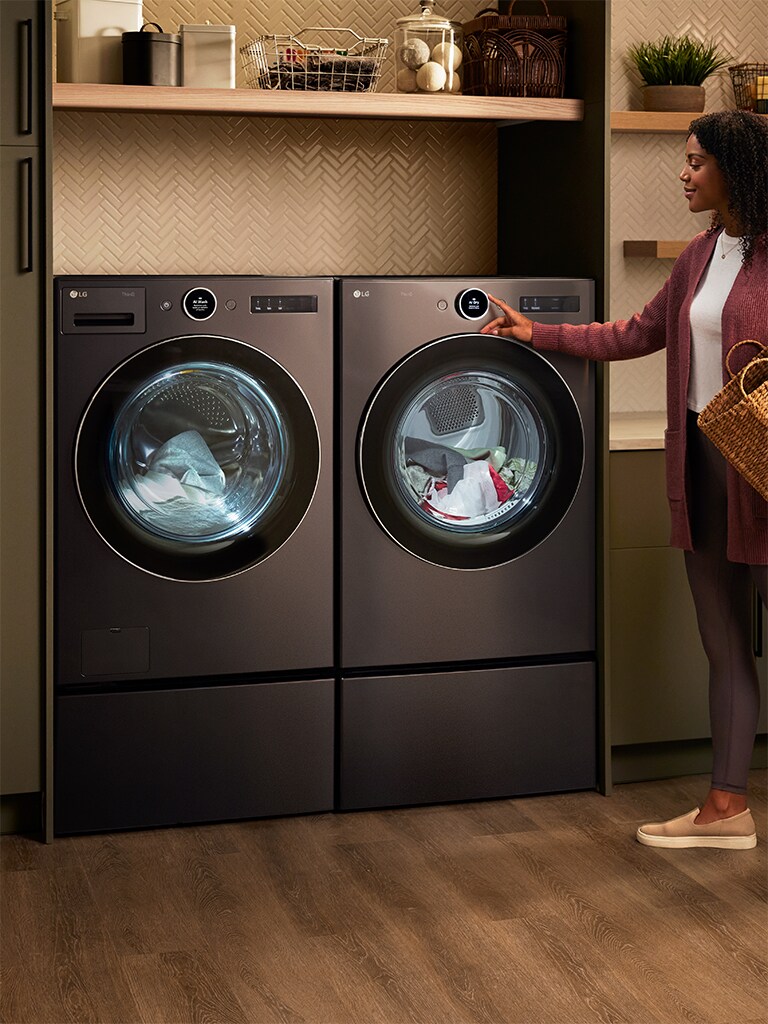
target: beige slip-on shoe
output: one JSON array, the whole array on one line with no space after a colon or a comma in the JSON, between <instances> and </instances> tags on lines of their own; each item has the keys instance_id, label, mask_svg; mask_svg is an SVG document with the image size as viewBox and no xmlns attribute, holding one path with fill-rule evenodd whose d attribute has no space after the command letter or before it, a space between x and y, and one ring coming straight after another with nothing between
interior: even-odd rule
<instances>
[{"instance_id":1,"label":"beige slip-on shoe","mask_svg":"<svg viewBox=\"0 0 768 1024\"><path fill-rule=\"evenodd\" d=\"M701 847L711 847L729 849L750 849L755 847L757 843L755 824L749 809L736 815L707 824L695 824L694 820L700 811L696 807L693 811L665 822L642 825L637 831L636 837L639 842L648 846L672 848Z\"/></svg>"}]
</instances>

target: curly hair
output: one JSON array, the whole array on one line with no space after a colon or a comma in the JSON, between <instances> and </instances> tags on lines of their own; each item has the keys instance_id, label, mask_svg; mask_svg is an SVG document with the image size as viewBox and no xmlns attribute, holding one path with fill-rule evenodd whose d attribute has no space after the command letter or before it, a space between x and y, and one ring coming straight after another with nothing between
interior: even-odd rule
<instances>
[{"instance_id":1,"label":"curly hair","mask_svg":"<svg viewBox=\"0 0 768 1024\"><path fill-rule=\"evenodd\" d=\"M695 136L702 147L715 158L724 177L728 193L728 208L738 223L742 234L741 248L745 267L749 267L756 252L768 252L768 118L758 114L742 111L725 111L702 115L691 122L688 131ZM714 212L708 234L716 233L723 225L719 214Z\"/></svg>"}]
</instances>

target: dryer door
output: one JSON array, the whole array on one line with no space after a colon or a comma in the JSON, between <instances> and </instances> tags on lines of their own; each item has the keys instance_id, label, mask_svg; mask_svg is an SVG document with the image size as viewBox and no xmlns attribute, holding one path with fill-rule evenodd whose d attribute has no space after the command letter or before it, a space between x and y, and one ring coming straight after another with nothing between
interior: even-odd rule
<instances>
[{"instance_id":1,"label":"dryer door","mask_svg":"<svg viewBox=\"0 0 768 1024\"><path fill-rule=\"evenodd\" d=\"M91 399L79 426L75 452L75 481L85 512L104 541L131 564L153 575L183 581L222 579L246 570L274 553L296 530L312 502L320 467L320 442L314 415L302 390L286 370L262 352L244 343L221 337L188 336L157 343L126 360L104 380Z\"/></svg>"},{"instance_id":2,"label":"dryer door","mask_svg":"<svg viewBox=\"0 0 768 1024\"><path fill-rule=\"evenodd\" d=\"M539 545L559 525L577 494L584 463L584 434L579 410L571 391L557 370L531 347L494 336L460 334L430 342L407 356L380 382L365 411L358 436L358 471L369 509L392 539L412 554L434 564L457 569L483 569L507 563Z\"/></svg>"}]
</instances>

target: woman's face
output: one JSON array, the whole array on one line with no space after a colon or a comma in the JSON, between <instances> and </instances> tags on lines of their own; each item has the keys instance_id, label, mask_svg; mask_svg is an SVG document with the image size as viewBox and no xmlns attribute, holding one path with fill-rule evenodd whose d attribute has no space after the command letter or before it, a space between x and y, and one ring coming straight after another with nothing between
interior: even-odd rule
<instances>
[{"instance_id":1,"label":"woman's face","mask_svg":"<svg viewBox=\"0 0 768 1024\"><path fill-rule=\"evenodd\" d=\"M683 190L691 212L695 213L716 210L720 213L722 219L726 221L728 214L728 194L725 179L714 156L708 153L699 143L696 136L692 134L687 138L685 166L679 176L683 184Z\"/></svg>"}]
</instances>

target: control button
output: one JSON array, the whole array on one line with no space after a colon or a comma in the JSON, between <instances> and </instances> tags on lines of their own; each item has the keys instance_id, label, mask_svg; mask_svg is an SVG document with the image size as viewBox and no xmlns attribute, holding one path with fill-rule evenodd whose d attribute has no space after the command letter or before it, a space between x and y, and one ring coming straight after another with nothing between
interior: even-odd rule
<instances>
[{"instance_id":1,"label":"control button","mask_svg":"<svg viewBox=\"0 0 768 1024\"><path fill-rule=\"evenodd\" d=\"M226 309L230 311L236 309L237 305L236 301L233 299L228 299L225 304Z\"/></svg>"},{"instance_id":2,"label":"control button","mask_svg":"<svg viewBox=\"0 0 768 1024\"><path fill-rule=\"evenodd\" d=\"M164 311L168 311L172 309L173 305L172 300L163 300L160 304L160 309Z\"/></svg>"},{"instance_id":3,"label":"control button","mask_svg":"<svg viewBox=\"0 0 768 1024\"><path fill-rule=\"evenodd\" d=\"M217 303L216 297L208 288L198 287L187 292L182 301L184 312L191 318L198 321L208 320L215 312Z\"/></svg>"},{"instance_id":4,"label":"control button","mask_svg":"<svg viewBox=\"0 0 768 1024\"><path fill-rule=\"evenodd\" d=\"M456 309L459 314L466 319L471 320L479 320L486 316L490 307L489 299L486 293L480 289L476 288L470 288L460 293L456 298Z\"/></svg>"},{"instance_id":5,"label":"control button","mask_svg":"<svg viewBox=\"0 0 768 1024\"><path fill-rule=\"evenodd\" d=\"M444 311L448 308L448 304L446 300L439 300L437 304L437 308L442 311Z\"/></svg>"}]
</instances>

